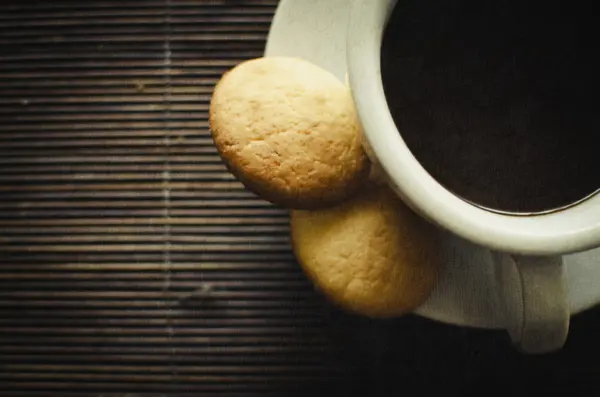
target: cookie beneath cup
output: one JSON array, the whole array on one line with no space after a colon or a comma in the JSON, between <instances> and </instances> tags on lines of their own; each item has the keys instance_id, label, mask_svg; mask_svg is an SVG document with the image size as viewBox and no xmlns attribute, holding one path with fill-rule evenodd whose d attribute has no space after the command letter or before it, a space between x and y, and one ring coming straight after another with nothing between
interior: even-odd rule
<instances>
[{"instance_id":1,"label":"cookie beneath cup","mask_svg":"<svg viewBox=\"0 0 600 397\"><path fill-rule=\"evenodd\" d=\"M320 290L335 303L348 310L371 317L388 317L401 315L414 310L426 300L435 286L441 267L438 231L406 207L386 186L367 186L359 195L336 207L313 211L292 211L291 228L294 251L305 272Z\"/></svg>"},{"instance_id":2,"label":"cookie beneath cup","mask_svg":"<svg viewBox=\"0 0 600 397\"><path fill-rule=\"evenodd\" d=\"M217 85L211 100L209 119L214 141L222 158L232 173L251 190L269 201L290 208L310 209L326 207L343 201L355 193L369 175L369 163L360 143L360 128L349 88L328 72L304 60L284 57L254 59L240 64L224 75Z\"/></svg>"}]
</instances>

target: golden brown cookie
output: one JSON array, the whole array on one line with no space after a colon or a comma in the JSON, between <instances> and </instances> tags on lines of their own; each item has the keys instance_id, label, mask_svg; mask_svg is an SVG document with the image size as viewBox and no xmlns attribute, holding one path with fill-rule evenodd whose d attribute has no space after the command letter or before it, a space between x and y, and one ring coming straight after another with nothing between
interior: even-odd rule
<instances>
[{"instance_id":1,"label":"golden brown cookie","mask_svg":"<svg viewBox=\"0 0 600 397\"><path fill-rule=\"evenodd\" d=\"M292 210L291 226L294 251L305 272L323 293L340 306L354 312L373 317L387 317L401 315L415 309L426 300L435 286L441 266L439 252L439 240L438 231L406 207L387 187L369 186L359 195L336 207L313 211Z\"/></svg>"},{"instance_id":2,"label":"golden brown cookie","mask_svg":"<svg viewBox=\"0 0 600 397\"><path fill-rule=\"evenodd\" d=\"M369 164L360 144L359 133L359 124L349 89L330 73L306 61L293 58L273 57L256 59L242 63L224 75L215 88L210 107L209 117L213 138L221 156L232 173L250 189L269 201L291 208L318 208L332 205L342 201L354 193L368 176Z\"/></svg>"}]
</instances>

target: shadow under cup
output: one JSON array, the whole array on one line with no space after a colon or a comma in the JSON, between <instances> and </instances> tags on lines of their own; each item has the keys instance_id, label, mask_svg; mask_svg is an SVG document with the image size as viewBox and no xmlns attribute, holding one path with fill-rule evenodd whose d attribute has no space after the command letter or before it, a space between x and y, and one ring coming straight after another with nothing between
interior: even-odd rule
<instances>
[{"instance_id":1,"label":"shadow under cup","mask_svg":"<svg viewBox=\"0 0 600 397\"><path fill-rule=\"evenodd\" d=\"M600 189L600 173L596 142L598 124L594 102L596 89L592 84L599 65L593 51L592 21L578 13L565 13L563 8L548 7L542 15L526 1L506 0L483 4L469 0L442 2L435 0L404 0L397 3L388 19L381 44L381 75L388 107L402 137L411 152L429 174L447 189L471 204L499 213L517 215L544 214L571 207L593 196Z\"/></svg>"}]
</instances>

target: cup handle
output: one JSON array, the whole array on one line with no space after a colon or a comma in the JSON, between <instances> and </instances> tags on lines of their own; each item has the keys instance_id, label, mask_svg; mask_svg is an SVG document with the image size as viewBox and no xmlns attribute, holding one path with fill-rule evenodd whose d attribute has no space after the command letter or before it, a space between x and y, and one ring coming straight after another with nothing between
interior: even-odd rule
<instances>
[{"instance_id":1,"label":"cup handle","mask_svg":"<svg viewBox=\"0 0 600 397\"><path fill-rule=\"evenodd\" d=\"M561 348L565 343L569 328L570 313L565 270L562 257L544 257L496 254L496 271L499 300L504 307L506 327L512 341L518 349L525 353L537 354L551 352Z\"/></svg>"}]
</instances>

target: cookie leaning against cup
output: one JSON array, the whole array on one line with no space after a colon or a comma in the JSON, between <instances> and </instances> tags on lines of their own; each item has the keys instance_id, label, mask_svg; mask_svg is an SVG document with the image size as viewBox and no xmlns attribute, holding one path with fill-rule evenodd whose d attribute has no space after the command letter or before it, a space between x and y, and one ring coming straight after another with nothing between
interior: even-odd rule
<instances>
[{"instance_id":1,"label":"cookie leaning against cup","mask_svg":"<svg viewBox=\"0 0 600 397\"><path fill-rule=\"evenodd\" d=\"M438 231L412 212L387 187L369 185L360 194L336 207L312 211L292 210L291 229L294 252L306 274L326 296L343 308L369 317L388 317L402 315L415 309L426 300L435 286L441 267Z\"/></svg>"},{"instance_id":2,"label":"cookie leaning against cup","mask_svg":"<svg viewBox=\"0 0 600 397\"><path fill-rule=\"evenodd\" d=\"M244 62L225 74L215 87L210 106L209 119L214 141L221 156L231 172L251 190L267 200L286 207L307 209L331 206L344 200L355 193L368 176L369 163L360 143L360 128L349 88L328 72L304 60L284 57L273 57L256 59Z\"/></svg>"}]
</instances>

